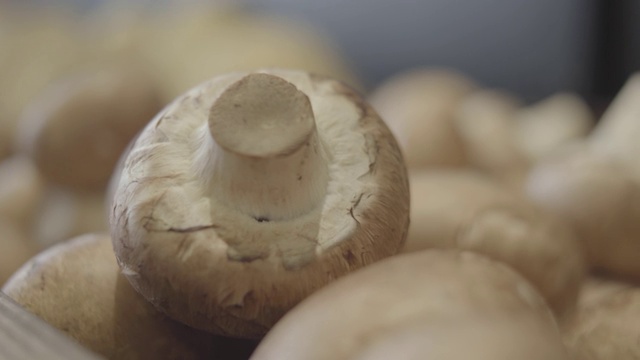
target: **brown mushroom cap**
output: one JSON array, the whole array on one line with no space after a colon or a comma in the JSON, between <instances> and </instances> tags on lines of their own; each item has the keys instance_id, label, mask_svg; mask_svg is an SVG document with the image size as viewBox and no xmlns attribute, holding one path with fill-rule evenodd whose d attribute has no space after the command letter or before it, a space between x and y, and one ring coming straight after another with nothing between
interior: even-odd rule
<instances>
[{"instance_id":1,"label":"brown mushroom cap","mask_svg":"<svg viewBox=\"0 0 640 360\"><path fill-rule=\"evenodd\" d=\"M397 138L405 156L408 168L449 167L458 167L466 164L466 157L461 139L453 124L453 116L456 107L465 94L469 93L474 87L470 80L452 71L441 69L416 69L394 76L377 88L370 98L371 103L388 125Z\"/></svg>"},{"instance_id":2,"label":"brown mushroom cap","mask_svg":"<svg viewBox=\"0 0 640 360\"><path fill-rule=\"evenodd\" d=\"M0 218L0 286L6 282L9 277L34 255L35 251L30 244L29 240L22 230L6 219Z\"/></svg>"},{"instance_id":3,"label":"brown mushroom cap","mask_svg":"<svg viewBox=\"0 0 640 360\"><path fill-rule=\"evenodd\" d=\"M528 180L527 193L532 201L547 211L560 217L570 225L585 248L590 264L595 267L617 274L640 278L640 220L640 185L634 177L632 171L622 164L604 156L598 155L582 147L575 147L542 162L533 169Z\"/></svg>"},{"instance_id":4,"label":"brown mushroom cap","mask_svg":"<svg viewBox=\"0 0 640 360\"><path fill-rule=\"evenodd\" d=\"M550 331L549 323L540 317L520 314L516 316L475 316L431 322L396 329L367 345L353 360L420 360L424 359L455 360L471 359L478 360L567 360L568 356L557 331Z\"/></svg>"},{"instance_id":5,"label":"brown mushroom cap","mask_svg":"<svg viewBox=\"0 0 640 360\"><path fill-rule=\"evenodd\" d=\"M397 329L419 325L437 324L478 315L496 318L519 316L536 316L545 324L549 332L557 332L555 321L540 295L519 275L506 266L479 255L449 250L430 250L390 258L351 274L319 290L288 313L271 331L260 344L251 360L292 359L319 360L329 359L334 360L351 359L369 344L386 337Z\"/></svg>"},{"instance_id":6,"label":"brown mushroom cap","mask_svg":"<svg viewBox=\"0 0 640 360\"><path fill-rule=\"evenodd\" d=\"M0 216L5 218L12 223L26 231L31 224L44 193L44 181L39 172L33 163L28 157L20 155L16 155L0 162Z\"/></svg>"},{"instance_id":7,"label":"brown mushroom cap","mask_svg":"<svg viewBox=\"0 0 640 360\"><path fill-rule=\"evenodd\" d=\"M19 304L90 349L111 359L200 359L212 355L212 335L199 332L169 319L154 309L145 299L135 292L121 274L113 253L110 238L105 235L85 235L54 247L39 255L19 270L2 290Z\"/></svg>"},{"instance_id":8,"label":"brown mushroom cap","mask_svg":"<svg viewBox=\"0 0 640 360\"><path fill-rule=\"evenodd\" d=\"M194 327L232 336L260 337L288 310L313 291L342 275L396 253L404 242L408 225L409 198L406 171L395 139L374 111L351 89L336 81L295 71L273 70L246 74L231 74L208 81L179 98L156 117L139 137L126 160L116 192L111 217L111 231L117 256L124 273L139 292L170 316ZM255 154L252 142L265 151Z\"/></svg>"},{"instance_id":9,"label":"brown mushroom cap","mask_svg":"<svg viewBox=\"0 0 640 360\"><path fill-rule=\"evenodd\" d=\"M412 173L410 179L412 199L411 206L411 223L407 240L402 252L410 252L433 248L457 248L477 252L509 265L529 280L547 300L557 315L562 315L573 308L585 270L583 252L570 230L554 218L548 216L535 208L524 199L519 197L483 175L469 171L449 171Z\"/></svg>"},{"instance_id":10,"label":"brown mushroom cap","mask_svg":"<svg viewBox=\"0 0 640 360\"><path fill-rule=\"evenodd\" d=\"M104 189L120 155L135 134L147 124L161 106L153 85L141 71L137 71L114 68L81 74L68 78L53 85L32 104L20 124L19 146L30 154L45 177L56 184L86 189Z\"/></svg>"},{"instance_id":11,"label":"brown mushroom cap","mask_svg":"<svg viewBox=\"0 0 640 360\"><path fill-rule=\"evenodd\" d=\"M610 281L587 281L580 297L578 308L574 318L565 325L564 335L566 344L575 359L586 360L633 359L640 359L640 349L638 341L640 337L640 288Z\"/></svg>"}]
</instances>

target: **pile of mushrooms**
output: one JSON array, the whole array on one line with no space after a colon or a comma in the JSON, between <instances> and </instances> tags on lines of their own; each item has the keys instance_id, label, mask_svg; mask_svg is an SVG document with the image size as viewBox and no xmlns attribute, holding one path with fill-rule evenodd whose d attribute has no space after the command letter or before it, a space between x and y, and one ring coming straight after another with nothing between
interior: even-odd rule
<instances>
[{"instance_id":1,"label":"pile of mushrooms","mask_svg":"<svg viewBox=\"0 0 640 360\"><path fill-rule=\"evenodd\" d=\"M595 128L593 112L578 96L561 92L530 106L499 89L486 89L462 75L446 69L416 69L394 76L365 97L338 79L358 84L323 40L284 23L230 9L217 11L197 7L176 13L114 12L107 6L87 38L100 40L83 53L76 44L85 40L60 36L67 28L46 35L38 27L16 39L0 38L0 44L22 52L21 44L59 43L70 50L11 96L12 105L0 103L0 286L12 299L90 349L110 359L390 359L500 359L602 360L640 357L638 317L640 265L640 176L637 114L640 76L632 77ZM13 80L33 69L0 52L0 76ZM241 49L232 44L237 37L254 39L255 45ZM304 71L279 69L273 65L308 69ZM205 39L216 46L198 47ZM73 20L67 26L87 25Z\"/></svg>"}]
</instances>

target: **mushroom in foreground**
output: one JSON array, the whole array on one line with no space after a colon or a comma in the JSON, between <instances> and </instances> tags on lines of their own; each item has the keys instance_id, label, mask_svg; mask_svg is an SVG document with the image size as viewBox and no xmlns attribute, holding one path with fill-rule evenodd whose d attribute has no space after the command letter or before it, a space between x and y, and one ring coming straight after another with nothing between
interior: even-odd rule
<instances>
[{"instance_id":1,"label":"mushroom in foreground","mask_svg":"<svg viewBox=\"0 0 640 360\"><path fill-rule=\"evenodd\" d=\"M551 347L557 348L561 338L554 319L544 301L526 280L506 266L476 254L449 250L429 250L390 258L351 274L319 290L292 310L274 327L257 348L251 360L281 360L294 359L317 360L333 360L352 359L370 345L387 340L396 333L419 326L427 326L469 320L477 316L483 316L492 321L508 318L516 320L519 316L536 318L539 325L549 334ZM513 359L526 358L522 353ZM403 359L401 352L394 359Z\"/></svg>"},{"instance_id":2,"label":"mushroom in foreground","mask_svg":"<svg viewBox=\"0 0 640 360\"><path fill-rule=\"evenodd\" d=\"M117 184L111 218L111 230L115 250L124 274L142 295L171 317L193 327L225 335L244 337L260 337L287 311L312 292L344 274L396 253L404 243L408 225L409 197L406 170L395 139L379 117L354 91L337 81L296 71L273 70L250 73L236 73L212 79L177 99L155 118L139 136L124 162L122 174Z\"/></svg>"},{"instance_id":3,"label":"mushroom in foreground","mask_svg":"<svg viewBox=\"0 0 640 360\"><path fill-rule=\"evenodd\" d=\"M407 240L402 252L412 252L435 248L456 248L477 252L496 260L506 263L530 281L545 298L556 314L561 316L573 309L586 268L583 251L574 235L566 225L537 209L525 199L514 194L492 179L472 171L457 170L411 173L410 180L412 198L411 205L411 223Z\"/></svg>"},{"instance_id":4,"label":"mushroom in foreground","mask_svg":"<svg viewBox=\"0 0 640 360\"><path fill-rule=\"evenodd\" d=\"M196 359L211 358L213 354L213 340L211 335L191 329L168 318L154 309L148 302L133 290L127 281L121 274L114 256L110 239L107 235L85 235L56 246L40 254L22 267L7 283L2 290L19 304L53 326L61 330L84 346L110 359Z\"/></svg>"},{"instance_id":5,"label":"mushroom in foreground","mask_svg":"<svg viewBox=\"0 0 640 360\"><path fill-rule=\"evenodd\" d=\"M585 285L579 301L578 310L572 320L564 325L564 335L566 344L575 359L586 360L633 359L640 359L640 347L638 341L640 335L640 288L610 280L599 279L589 281Z\"/></svg>"},{"instance_id":6,"label":"mushroom in foreground","mask_svg":"<svg viewBox=\"0 0 640 360\"><path fill-rule=\"evenodd\" d=\"M460 167L468 164L462 141L453 123L455 110L462 98L473 90L474 84L468 79L461 75L451 71L442 69L416 69L394 76L379 87L370 98L371 103L387 123L397 138L405 156L407 165L411 169L442 167Z\"/></svg>"},{"instance_id":7,"label":"mushroom in foreground","mask_svg":"<svg viewBox=\"0 0 640 360\"><path fill-rule=\"evenodd\" d=\"M568 360L569 358L557 331L549 331L549 324L541 317L520 315L516 316L486 316L478 315L457 319L438 320L406 327L393 331L368 345L353 360L421 360L425 359L454 360L470 359L479 360Z\"/></svg>"},{"instance_id":8,"label":"mushroom in foreground","mask_svg":"<svg viewBox=\"0 0 640 360\"><path fill-rule=\"evenodd\" d=\"M152 82L139 70L120 68L109 68L91 72L87 72L68 77L50 86L37 100L32 103L21 120L18 135L18 147L31 156L45 178L56 185L67 186L78 189L103 191L122 152L130 141L148 122L161 107L160 99Z\"/></svg>"}]
</instances>

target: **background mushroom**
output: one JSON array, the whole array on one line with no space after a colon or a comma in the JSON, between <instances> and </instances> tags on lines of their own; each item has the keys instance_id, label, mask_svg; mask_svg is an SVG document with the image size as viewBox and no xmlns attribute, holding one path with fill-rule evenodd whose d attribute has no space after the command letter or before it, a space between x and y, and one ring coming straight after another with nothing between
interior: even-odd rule
<instances>
[{"instance_id":1,"label":"background mushroom","mask_svg":"<svg viewBox=\"0 0 640 360\"><path fill-rule=\"evenodd\" d=\"M323 360L353 359L358 354L406 329L469 321L473 322L474 317L480 315L496 323L508 317L517 322L518 317L531 318L548 334L547 340L532 338L532 342L546 342L544 346L561 351L560 336L551 313L540 296L524 279L507 267L476 254L453 251L430 250L390 258L351 274L319 290L292 310L275 326L258 347L251 360L292 359ZM445 328L439 338L454 336L450 330ZM515 358L525 358L526 347L522 347ZM394 358L403 359L403 353L397 353ZM461 339L460 347L471 340Z\"/></svg>"},{"instance_id":2,"label":"background mushroom","mask_svg":"<svg viewBox=\"0 0 640 360\"><path fill-rule=\"evenodd\" d=\"M528 279L547 300L557 315L563 315L573 308L585 270L583 251L569 228L554 218L542 212L524 199L505 188L489 177L469 170L437 171L411 173L410 180L412 198L411 207L411 223L407 240L402 252L411 252L434 248L457 248L477 252L510 265Z\"/></svg>"},{"instance_id":3,"label":"background mushroom","mask_svg":"<svg viewBox=\"0 0 640 360\"><path fill-rule=\"evenodd\" d=\"M36 253L35 248L31 246L24 232L11 221L0 217L0 286L5 283L8 278L30 258Z\"/></svg>"},{"instance_id":4,"label":"background mushroom","mask_svg":"<svg viewBox=\"0 0 640 360\"><path fill-rule=\"evenodd\" d=\"M24 231L28 231L32 225L34 217L43 195L45 186L45 182L37 169L31 160L27 156L14 155L0 163L0 216L6 219L19 228Z\"/></svg>"},{"instance_id":5,"label":"background mushroom","mask_svg":"<svg viewBox=\"0 0 640 360\"><path fill-rule=\"evenodd\" d=\"M532 105L519 110L514 128L516 140L519 147L532 161L539 161L553 153L568 143L584 139L589 133L595 124L595 116L587 104L579 96L569 93L559 93Z\"/></svg>"},{"instance_id":6,"label":"background mushroom","mask_svg":"<svg viewBox=\"0 0 640 360\"><path fill-rule=\"evenodd\" d=\"M539 164L533 169L528 180L527 193L532 200L548 212L556 215L570 225L585 248L589 263L593 267L620 275L640 277L640 243L638 239L640 235L640 186L630 170L622 163L598 154L583 146L576 146L559 153Z\"/></svg>"},{"instance_id":7,"label":"background mushroom","mask_svg":"<svg viewBox=\"0 0 640 360\"><path fill-rule=\"evenodd\" d=\"M519 105L518 101L506 93L493 90L482 90L465 97L456 110L455 117L455 126L460 135L471 166L496 178L517 192L522 192L524 183L530 166L529 161L519 148L514 135L514 123Z\"/></svg>"},{"instance_id":8,"label":"background mushroom","mask_svg":"<svg viewBox=\"0 0 640 360\"><path fill-rule=\"evenodd\" d=\"M149 121L161 106L155 87L142 71L137 71L131 68L102 69L74 75L53 85L42 94L39 101L32 103L20 125L19 147L31 156L45 178L54 184L71 187L75 189L104 190L119 157L129 142Z\"/></svg>"},{"instance_id":9,"label":"background mushroom","mask_svg":"<svg viewBox=\"0 0 640 360\"><path fill-rule=\"evenodd\" d=\"M121 275L113 253L110 238L105 235L85 235L58 245L40 254L20 269L7 283L2 290L19 304L90 349L110 359L194 359L211 358L215 355L212 336L192 329L170 320L156 310L133 290L125 278Z\"/></svg>"},{"instance_id":10,"label":"background mushroom","mask_svg":"<svg viewBox=\"0 0 640 360\"><path fill-rule=\"evenodd\" d=\"M462 98L473 90L474 85L469 79L452 71L441 69L415 69L397 75L387 80L374 91L370 98L371 103L387 123L397 138L405 156L408 168L457 167L465 165L467 161L462 141L453 123L454 112Z\"/></svg>"},{"instance_id":11,"label":"background mushroom","mask_svg":"<svg viewBox=\"0 0 640 360\"><path fill-rule=\"evenodd\" d=\"M409 198L406 172L400 151L391 133L377 115L354 91L337 81L296 71L273 70L247 74L235 73L213 79L193 89L172 103L151 122L139 136L124 163L122 174L117 186L111 217L111 231L117 256L126 276L140 293L170 316L191 326L227 335L250 337L261 336L288 310L313 291L348 272L396 253L405 240L408 223Z\"/></svg>"}]
</instances>

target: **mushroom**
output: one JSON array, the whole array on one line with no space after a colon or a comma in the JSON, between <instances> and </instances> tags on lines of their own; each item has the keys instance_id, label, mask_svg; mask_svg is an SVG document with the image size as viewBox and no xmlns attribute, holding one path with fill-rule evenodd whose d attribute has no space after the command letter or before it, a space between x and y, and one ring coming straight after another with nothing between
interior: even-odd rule
<instances>
[{"instance_id":1,"label":"mushroom","mask_svg":"<svg viewBox=\"0 0 640 360\"><path fill-rule=\"evenodd\" d=\"M582 250L570 229L556 219L546 215L524 199L502 187L493 180L478 173L466 170L411 173L410 180L412 198L411 205L411 223L407 240L402 252L413 252L433 248L456 248L478 252L495 260L504 262L518 271L531 282L546 299L557 315L562 316L573 308L585 270L585 264Z\"/></svg>"},{"instance_id":2,"label":"mushroom","mask_svg":"<svg viewBox=\"0 0 640 360\"><path fill-rule=\"evenodd\" d=\"M540 296L525 279L507 267L477 254L447 250L430 250L392 257L344 277L316 292L284 316L268 334L253 354L251 360L292 359L319 360L329 359L333 360L352 359L371 344L389 339L396 333L417 326L429 326L433 329L441 324L460 321L481 315L492 321L505 318L536 317L545 331L560 340L560 334L550 311ZM399 353L395 358L403 359ZM550 346L558 347L552 341Z\"/></svg>"},{"instance_id":3,"label":"mushroom","mask_svg":"<svg viewBox=\"0 0 640 360\"><path fill-rule=\"evenodd\" d=\"M640 104L637 100L640 95L640 73L637 73L630 77L607 110L603 115L588 141L591 148L597 153L623 162L632 172L635 177L640 180L640 159L637 157L640 152L640 143L637 138L640 138L640 124L638 121L638 114L640 111Z\"/></svg>"},{"instance_id":4,"label":"mushroom","mask_svg":"<svg viewBox=\"0 0 640 360\"><path fill-rule=\"evenodd\" d=\"M640 223L640 185L631 171L621 162L596 153L583 145L577 145L566 149L540 163L533 169L529 177L526 190L529 197L539 206L548 212L561 218L572 227L579 240L583 243L589 263L593 267L615 274L640 278Z\"/></svg>"},{"instance_id":5,"label":"mushroom","mask_svg":"<svg viewBox=\"0 0 640 360\"><path fill-rule=\"evenodd\" d=\"M24 231L27 231L33 223L33 218L42 199L44 192L45 184L38 170L28 157L21 155L14 155L0 163L0 217L4 218Z\"/></svg>"},{"instance_id":6,"label":"mushroom","mask_svg":"<svg viewBox=\"0 0 640 360\"><path fill-rule=\"evenodd\" d=\"M19 304L88 348L110 359L200 359L212 357L212 336L192 329L166 318L135 292L121 274L114 256L109 236L92 234L79 237L54 247L40 254L22 267L7 283L2 290Z\"/></svg>"},{"instance_id":7,"label":"mushroom","mask_svg":"<svg viewBox=\"0 0 640 360\"><path fill-rule=\"evenodd\" d=\"M579 96L569 93L559 93L531 106L519 110L517 114L517 120L514 127L516 140L519 147L528 157L533 162L538 161L552 154L565 144L585 138L595 124L594 114L586 103Z\"/></svg>"},{"instance_id":8,"label":"mushroom","mask_svg":"<svg viewBox=\"0 0 640 360\"><path fill-rule=\"evenodd\" d=\"M587 282L584 287L575 316L565 326L564 335L566 344L575 359L586 360L634 359L640 358L640 348L638 342L640 338L640 288L608 280L601 279Z\"/></svg>"},{"instance_id":9,"label":"mushroom","mask_svg":"<svg viewBox=\"0 0 640 360\"><path fill-rule=\"evenodd\" d=\"M0 286L6 282L11 275L34 255L35 251L23 231L12 222L4 218L0 217Z\"/></svg>"},{"instance_id":10,"label":"mushroom","mask_svg":"<svg viewBox=\"0 0 640 360\"><path fill-rule=\"evenodd\" d=\"M409 197L406 171L395 139L379 117L354 91L337 81L296 71L273 70L249 73L235 73L215 78L181 96L156 117L139 136L124 163L122 174L117 184L111 218L111 232L117 257L125 275L142 295L171 317L191 326L225 335L244 337L261 337L284 313L312 292L346 273L396 253L404 242L408 225Z\"/></svg>"},{"instance_id":11,"label":"mushroom","mask_svg":"<svg viewBox=\"0 0 640 360\"><path fill-rule=\"evenodd\" d=\"M408 168L453 167L465 166L467 160L461 139L453 124L453 117L456 107L463 97L475 88L469 79L449 70L439 69L415 69L395 76L381 84L370 97L371 103L387 123L398 140L405 156Z\"/></svg>"},{"instance_id":12,"label":"mushroom","mask_svg":"<svg viewBox=\"0 0 640 360\"><path fill-rule=\"evenodd\" d=\"M83 73L71 76L53 85L32 103L21 122L18 140L19 147L27 152L34 160L44 177L58 185L69 186L78 189L103 190L120 155L130 141L149 121L161 106L153 85L143 72L120 68L112 68Z\"/></svg>"},{"instance_id":13,"label":"mushroom","mask_svg":"<svg viewBox=\"0 0 640 360\"><path fill-rule=\"evenodd\" d=\"M470 165L500 180L514 190L521 192L529 167L529 161L524 153L519 149L514 134L514 123L519 105L517 101L505 93L492 90L482 90L474 93L464 98L458 107L455 116L455 126L461 137Z\"/></svg>"},{"instance_id":14,"label":"mushroom","mask_svg":"<svg viewBox=\"0 0 640 360\"><path fill-rule=\"evenodd\" d=\"M515 359L526 360L568 360L569 358L561 340L556 331L549 331L549 323L536 316L487 316L476 315L459 319L436 320L404 327L389 333L367 345L353 360L418 360L427 359L450 360L472 359L479 360L511 360Z\"/></svg>"},{"instance_id":15,"label":"mushroom","mask_svg":"<svg viewBox=\"0 0 640 360\"><path fill-rule=\"evenodd\" d=\"M102 193L72 191L62 187L49 186L46 190L34 217L31 232L33 243L40 248L45 248L73 237L89 232L103 232L108 230L108 218L104 212L104 199Z\"/></svg>"}]
</instances>

